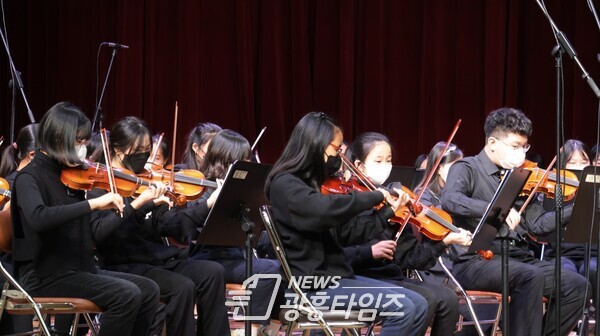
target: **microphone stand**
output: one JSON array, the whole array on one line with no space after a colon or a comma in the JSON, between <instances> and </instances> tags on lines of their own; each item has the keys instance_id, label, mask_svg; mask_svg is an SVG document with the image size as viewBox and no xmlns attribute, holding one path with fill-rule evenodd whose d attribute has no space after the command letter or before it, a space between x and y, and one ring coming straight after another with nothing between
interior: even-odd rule
<instances>
[{"instance_id":1,"label":"microphone stand","mask_svg":"<svg viewBox=\"0 0 600 336\"><path fill-rule=\"evenodd\" d=\"M9 47L8 42L2 29L0 29L0 38L1 38L8 57L10 69L12 77L12 87L13 91L12 96L11 119L10 130L10 143L12 144L14 141L14 130L16 114L16 100L17 90L20 91L27 109L29 118L31 123L35 123L35 119L31 110L29 106L28 101L24 92L24 86L20 76L20 72L16 68L11 55Z\"/></svg>"},{"instance_id":2,"label":"microphone stand","mask_svg":"<svg viewBox=\"0 0 600 336\"><path fill-rule=\"evenodd\" d=\"M102 113L102 109L101 105L105 91L108 79L110 75L114 59L117 53L118 46L113 46L113 48L109 65L104 81L100 97L98 101L96 106L92 124L92 132L94 131L96 123L98 122L98 129L102 129L103 120L104 118ZM101 46L105 44L102 42Z\"/></svg>"},{"instance_id":3,"label":"microphone stand","mask_svg":"<svg viewBox=\"0 0 600 336\"><path fill-rule=\"evenodd\" d=\"M557 129L556 141L557 147L556 155L557 159L557 166L560 170L561 164L560 150L561 132L563 124L563 113L562 104L563 100L562 81L562 53L566 52L579 68L582 73L582 77L587 83L594 93L597 98L600 99L600 90L583 66L578 57L576 52L564 33L560 31L555 23L547 11L541 0L536 0L536 2L549 22L557 43L552 52L552 54L556 61L557 77L557 109L556 113L557 117L556 123ZM560 245L562 241L562 213L563 207L562 188L559 173L555 191L556 197L556 206L555 210L556 216L555 220L556 224L556 252L555 267L556 313L555 318L556 324L555 335L560 335L560 310L561 267L561 250ZM598 335L598 328L596 328L596 335ZM586 324L584 316L584 325Z\"/></svg>"}]
</instances>

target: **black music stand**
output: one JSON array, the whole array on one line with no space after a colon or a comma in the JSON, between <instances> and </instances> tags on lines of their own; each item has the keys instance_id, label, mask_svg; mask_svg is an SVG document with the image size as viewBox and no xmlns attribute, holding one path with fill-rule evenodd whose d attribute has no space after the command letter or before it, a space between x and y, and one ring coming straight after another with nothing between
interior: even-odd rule
<instances>
[{"instance_id":1,"label":"black music stand","mask_svg":"<svg viewBox=\"0 0 600 336\"><path fill-rule=\"evenodd\" d=\"M505 223L506 218L532 171L521 168L516 168L507 172L479 223L474 233L474 237L470 246L468 252L476 253L482 250L488 250L498 235L502 240L502 308L503 326L502 331L503 335L508 335L509 331L508 316L508 294L509 290L508 281L508 251L509 247L508 236L510 231L508 227Z\"/></svg>"},{"instance_id":2,"label":"black music stand","mask_svg":"<svg viewBox=\"0 0 600 336\"><path fill-rule=\"evenodd\" d=\"M268 203L264 190L266 178L273 166L243 161L236 161L229 169L220 193L209 213L204 225L197 239L196 245L225 246L246 246L246 277L250 278L252 274L252 265L253 247L256 243L262 228L259 207ZM249 336L251 331L250 320L246 318L245 323L246 335ZM251 316L250 305L248 305L245 316Z\"/></svg>"},{"instance_id":3,"label":"black music stand","mask_svg":"<svg viewBox=\"0 0 600 336\"><path fill-rule=\"evenodd\" d=\"M570 221L565 227L562 227L562 243L568 243L583 244L585 252L584 255L584 274L588 275L589 262L591 258L590 251L590 247L594 245L598 246L598 239L600 216L600 208L598 204L600 197L599 189L600 185L600 167L589 166L584 169L579 179L580 183L578 188L577 195ZM586 304L583 314L581 331L587 330L589 312ZM594 304L597 310L600 298L594 297ZM596 279L600 275L597 268L596 273ZM595 295L598 296L598 290ZM597 286L596 283L591 285Z\"/></svg>"}]
</instances>

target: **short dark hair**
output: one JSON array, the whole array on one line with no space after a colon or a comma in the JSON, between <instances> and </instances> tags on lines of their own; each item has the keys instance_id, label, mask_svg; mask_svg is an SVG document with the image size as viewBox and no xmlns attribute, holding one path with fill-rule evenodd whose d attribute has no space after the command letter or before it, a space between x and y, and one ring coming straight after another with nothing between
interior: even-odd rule
<instances>
[{"instance_id":1,"label":"short dark hair","mask_svg":"<svg viewBox=\"0 0 600 336\"><path fill-rule=\"evenodd\" d=\"M193 144L195 143L201 146L211 140L214 135L223 129L218 125L210 122L205 122L199 124L191 130L187 138L187 142L185 150L183 154L183 163L187 165L189 169L199 170L199 165L196 159L196 155L193 149Z\"/></svg>"},{"instance_id":2,"label":"short dark hair","mask_svg":"<svg viewBox=\"0 0 600 336\"><path fill-rule=\"evenodd\" d=\"M484 128L486 139L490 137L504 137L510 133L513 133L528 137L532 134L532 124L530 120L522 111L512 108L504 107L491 112L486 119Z\"/></svg>"},{"instance_id":3,"label":"short dark hair","mask_svg":"<svg viewBox=\"0 0 600 336\"><path fill-rule=\"evenodd\" d=\"M350 155L346 155L353 164L357 160L363 163L370 152L371 152L378 142L385 142L392 147L391 143L388 137L383 134L375 132L365 132L357 136L354 140L348 151Z\"/></svg>"},{"instance_id":4,"label":"short dark hair","mask_svg":"<svg viewBox=\"0 0 600 336\"><path fill-rule=\"evenodd\" d=\"M75 150L75 142L89 139L91 135L91 122L83 112L78 107L71 103L67 102L60 102L49 109L42 118L40 122L36 138L37 145L41 149L50 157L64 164L82 164Z\"/></svg>"},{"instance_id":5,"label":"short dark hair","mask_svg":"<svg viewBox=\"0 0 600 336\"><path fill-rule=\"evenodd\" d=\"M136 144L140 140L146 137L151 141L151 134L145 122L137 117L129 116L118 121L112 126L109 137L109 148L111 157L115 155L115 149L118 149L123 152L128 148Z\"/></svg>"},{"instance_id":6,"label":"short dark hair","mask_svg":"<svg viewBox=\"0 0 600 336\"><path fill-rule=\"evenodd\" d=\"M297 124L294 129L287 144L278 160L277 160L267 178L265 189L267 195L269 194L270 184L275 176L285 173L293 174L300 178L317 190L326 178L326 167L323 157L326 149L333 139L336 131L342 129L332 117L322 112L310 112L303 117Z\"/></svg>"},{"instance_id":7,"label":"short dark hair","mask_svg":"<svg viewBox=\"0 0 600 336\"><path fill-rule=\"evenodd\" d=\"M20 129L16 141L12 144L10 144L3 150L2 157L0 164L0 177L6 177L18 168L19 163L32 151L36 150L36 141L35 141L38 125L34 123L35 124L30 124Z\"/></svg>"},{"instance_id":8,"label":"short dark hair","mask_svg":"<svg viewBox=\"0 0 600 336\"><path fill-rule=\"evenodd\" d=\"M238 160L248 160L250 155L250 145L247 139L238 133L229 129L225 129L215 134L207 149L205 157L200 166L200 171L204 173L205 177L209 179L224 178L229 165Z\"/></svg>"}]
</instances>

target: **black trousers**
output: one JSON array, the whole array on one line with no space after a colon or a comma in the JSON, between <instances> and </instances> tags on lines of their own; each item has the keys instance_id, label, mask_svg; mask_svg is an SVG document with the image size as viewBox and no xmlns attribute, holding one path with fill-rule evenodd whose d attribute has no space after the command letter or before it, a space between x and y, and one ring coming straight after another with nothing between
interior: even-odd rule
<instances>
[{"instance_id":1,"label":"black trousers","mask_svg":"<svg viewBox=\"0 0 600 336\"><path fill-rule=\"evenodd\" d=\"M155 313L159 304L159 289L155 283L145 278L128 274L101 270L96 274L86 272L64 271L43 279L38 279L33 271L32 263L20 269L21 278L19 280L22 286L34 296L46 297L76 297L90 300L105 310L100 317L101 326L99 335L132 335L147 336Z\"/></svg>"},{"instance_id":2,"label":"black trousers","mask_svg":"<svg viewBox=\"0 0 600 336\"><path fill-rule=\"evenodd\" d=\"M166 304L167 334L180 336L195 335L230 335L228 320L225 304L225 295L224 268L219 264L211 261L191 260L171 260L163 267L150 268L140 275L151 279L157 283L160 289L160 297ZM196 303L198 315L196 326L194 322L194 303Z\"/></svg>"},{"instance_id":3,"label":"black trousers","mask_svg":"<svg viewBox=\"0 0 600 336\"><path fill-rule=\"evenodd\" d=\"M427 322L422 334L424 335L428 326L432 327L430 335L435 336L449 336L454 334L459 316L459 306L458 297L454 291L443 285L428 283L407 278L399 281L395 280L379 279L382 281L388 282L406 288L415 292L424 297L428 305L428 309Z\"/></svg>"},{"instance_id":4,"label":"black trousers","mask_svg":"<svg viewBox=\"0 0 600 336\"><path fill-rule=\"evenodd\" d=\"M589 282L583 277L577 274L564 269L561 273L560 301L561 305L561 318L558 323L554 317L557 293L554 287L554 264L546 261L541 261L530 256L524 256L517 258L509 258L509 289L511 298L509 309L509 322L510 334L514 336L525 335L550 335L554 333L556 328L560 328L560 335L567 335L575 326L583 309L583 305L589 301L591 294ZM501 270L501 256L496 256L491 260L484 260L478 257L468 261L454 264L453 273L457 279L465 289L501 292L502 287ZM543 295L550 298L547 316L543 317L542 300ZM587 285L587 298L585 295Z\"/></svg>"},{"instance_id":5,"label":"black trousers","mask_svg":"<svg viewBox=\"0 0 600 336\"><path fill-rule=\"evenodd\" d=\"M261 279L252 290L250 302L252 316L268 316L264 320L252 320L253 323L257 323L265 325L269 324L270 320L270 315L279 311L279 307L274 306L269 307L275 300L278 294L283 295L283 286L277 289L275 287L276 281L269 279ZM225 282L230 283L243 284L246 279L246 269L245 260L241 259L235 260L214 260L224 266L225 270ZM280 268L279 262L275 260L258 258L253 260L253 274L279 274ZM271 308L271 313L269 314L269 308Z\"/></svg>"}]
</instances>

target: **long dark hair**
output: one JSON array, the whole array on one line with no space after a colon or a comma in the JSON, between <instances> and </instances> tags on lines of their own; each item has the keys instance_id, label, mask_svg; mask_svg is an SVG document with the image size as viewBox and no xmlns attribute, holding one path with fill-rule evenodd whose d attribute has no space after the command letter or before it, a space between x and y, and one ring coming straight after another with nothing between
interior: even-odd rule
<instances>
[{"instance_id":1,"label":"long dark hair","mask_svg":"<svg viewBox=\"0 0 600 336\"><path fill-rule=\"evenodd\" d=\"M118 121L112 126L109 137L109 148L111 157L115 157L115 149L119 149L120 151L125 152L129 148L133 146L147 136L151 145L151 134L145 122L137 117L129 116Z\"/></svg>"},{"instance_id":2,"label":"long dark hair","mask_svg":"<svg viewBox=\"0 0 600 336\"><path fill-rule=\"evenodd\" d=\"M221 127L213 123L208 122L204 122L199 124L191 130L187 138L186 148L183 155L183 163L187 165L189 169L200 170L199 163L196 157L196 154L193 149L193 144L195 143L199 146L203 145L212 139L214 135L221 131L223 129Z\"/></svg>"},{"instance_id":3,"label":"long dark hair","mask_svg":"<svg viewBox=\"0 0 600 336\"><path fill-rule=\"evenodd\" d=\"M322 112L311 112L306 115L298 122L293 131L288 142L279 159L277 160L267 178L265 188L267 195L269 194L270 185L274 177L280 174L287 173L294 174L316 189L322 184L326 176L326 169L323 157L326 149L329 144L333 139L336 131L341 131L340 127L332 117Z\"/></svg>"},{"instance_id":4,"label":"long dark hair","mask_svg":"<svg viewBox=\"0 0 600 336\"><path fill-rule=\"evenodd\" d=\"M428 186L431 192L436 195L440 195L442 188L440 175L438 173L440 165L444 164L451 163L460 159L464 156L462 151L453 144L451 143L440 162L440 164L433 173L432 178ZM447 142L442 141L435 144L427 156L427 163L425 171L421 180L415 189L417 191L422 188L426 178L433 169L435 164L442 152Z\"/></svg>"},{"instance_id":5,"label":"long dark hair","mask_svg":"<svg viewBox=\"0 0 600 336\"><path fill-rule=\"evenodd\" d=\"M42 118L39 125L36 140L38 148L42 150L50 157L64 164L82 164L75 150L75 145L76 141L88 140L91 135L91 122L83 112L78 107L71 103L67 102L60 102L49 109Z\"/></svg>"},{"instance_id":6,"label":"long dark hair","mask_svg":"<svg viewBox=\"0 0 600 336\"><path fill-rule=\"evenodd\" d=\"M366 158L376 145L379 142L385 142L392 147L389 138L383 134L375 132L365 132L357 136L348 150L349 155L350 156L346 155L350 160L353 164L357 160L363 163L366 159Z\"/></svg>"},{"instance_id":7,"label":"long dark hair","mask_svg":"<svg viewBox=\"0 0 600 336\"><path fill-rule=\"evenodd\" d=\"M30 152L36 150L36 141L35 141L38 125L39 124L30 124L20 129L16 141L5 148L2 153L2 158L0 164L0 177L6 177L18 168L20 161L27 157Z\"/></svg>"},{"instance_id":8,"label":"long dark hair","mask_svg":"<svg viewBox=\"0 0 600 336\"><path fill-rule=\"evenodd\" d=\"M592 157L589 149L587 145L581 141L574 139L570 139L565 142L562 149L561 156L561 169L565 169L567 163L570 159L574 153L579 152L583 156L587 157L592 165Z\"/></svg>"},{"instance_id":9,"label":"long dark hair","mask_svg":"<svg viewBox=\"0 0 600 336\"><path fill-rule=\"evenodd\" d=\"M248 160L250 155L250 145L247 139L235 131L226 129L217 133L212 139L207 149L206 154L200 166L200 171L204 173L205 177L209 179L224 178L229 165L238 160Z\"/></svg>"}]
</instances>

